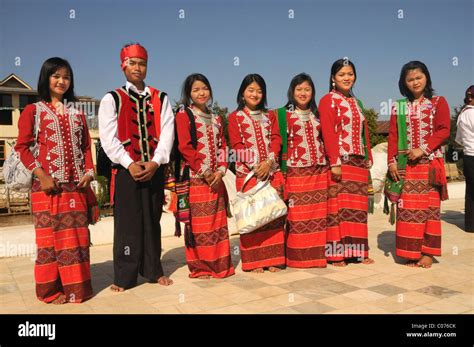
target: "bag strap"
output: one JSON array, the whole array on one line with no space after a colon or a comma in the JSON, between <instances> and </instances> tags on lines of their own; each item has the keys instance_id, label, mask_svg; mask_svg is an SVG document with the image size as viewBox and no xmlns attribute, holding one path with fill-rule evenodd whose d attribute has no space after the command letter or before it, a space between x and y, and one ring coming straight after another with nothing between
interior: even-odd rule
<instances>
[{"instance_id":1,"label":"bag strap","mask_svg":"<svg viewBox=\"0 0 474 347\"><path fill-rule=\"evenodd\" d=\"M250 171L247 175L245 179L241 189L240 188L240 192L243 192L243 190L245 186L250 180L254 175L255 174L254 171Z\"/></svg>"},{"instance_id":2,"label":"bag strap","mask_svg":"<svg viewBox=\"0 0 474 347\"><path fill-rule=\"evenodd\" d=\"M193 149L197 149L197 133L195 119L193 112L187 107L185 108L186 113L188 116L190 124L190 129L191 141Z\"/></svg>"},{"instance_id":3,"label":"bag strap","mask_svg":"<svg viewBox=\"0 0 474 347\"><path fill-rule=\"evenodd\" d=\"M175 160L174 174L177 181L180 181L189 179L189 167L185 165L182 177L180 173L181 163L181 159L182 155L180 153L178 149L178 143L177 128L175 125L175 151L176 155ZM194 115L191 110L187 107L185 107L185 111L188 117L190 124L190 130L191 142L193 149L197 150L197 133L195 120Z\"/></svg>"},{"instance_id":4,"label":"bag strap","mask_svg":"<svg viewBox=\"0 0 474 347\"><path fill-rule=\"evenodd\" d=\"M407 156L404 152L408 149L407 138L407 126L406 122L407 108L407 102L406 98L397 100L396 104L397 112L397 117L398 139L398 158L397 162L398 168L404 170L407 164Z\"/></svg>"},{"instance_id":5,"label":"bag strap","mask_svg":"<svg viewBox=\"0 0 474 347\"><path fill-rule=\"evenodd\" d=\"M242 193L246 185L255 174L255 172L254 171L250 171L247 175L241 188L239 192ZM269 181L269 177L267 177L267 179L263 181L259 181L255 187L256 187L256 191L258 191L264 187L267 183Z\"/></svg>"}]
</instances>

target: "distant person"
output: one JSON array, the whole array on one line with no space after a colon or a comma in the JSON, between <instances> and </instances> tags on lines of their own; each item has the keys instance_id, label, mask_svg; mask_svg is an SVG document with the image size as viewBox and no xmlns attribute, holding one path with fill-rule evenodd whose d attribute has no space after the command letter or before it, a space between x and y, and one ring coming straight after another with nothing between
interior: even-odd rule
<instances>
[{"instance_id":1,"label":"distant person","mask_svg":"<svg viewBox=\"0 0 474 347\"><path fill-rule=\"evenodd\" d=\"M406 266L428 268L432 266L434 256L441 256L441 238L440 201L448 198L447 191L447 183L441 146L446 142L450 135L450 113L448 104L443 96L434 96L430 74L425 64L419 61L411 61L403 66L400 74L399 83L400 92L405 98L401 100L392 108L388 144L388 159L389 172L393 180L397 181L403 178L404 182L397 207L396 228L396 255L407 260ZM398 147L399 139L407 145L408 150L401 152ZM401 155L406 155L407 163L404 167L400 167ZM407 131L399 132L399 126ZM400 118L404 123L398 124Z\"/></svg>"},{"instance_id":2,"label":"distant person","mask_svg":"<svg viewBox=\"0 0 474 347\"><path fill-rule=\"evenodd\" d=\"M69 63L63 59L56 57L45 60L42 66L38 83L38 93L41 101L27 105L21 114L18 124L19 134L15 148L26 168L32 171L34 177L31 194L32 210L36 235L37 253L35 269L36 295L40 301L53 304L80 303L92 297L93 293L91 282L89 245L90 241L88 225L97 221L99 215L96 199L89 185L94 178L94 169L91 152L91 140L84 114L72 106L75 100L73 71ZM36 155L29 149L37 141L39 151ZM37 140L35 138L36 129L39 129Z\"/></svg>"},{"instance_id":3,"label":"distant person","mask_svg":"<svg viewBox=\"0 0 474 347\"><path fill-rule=\"evenodd\" d=\"M171 285L173 281L165 276L161 262L161 231L160 222L164 200L164 186L165 182L164 167L169 161L174 139L174 117L168 97L165 93L146 85L144 81L147 73L148 54L145 48L139 44L131 44L123 47L120 54L121 66L127 83L122 87L108 93L102 99L99 110L99 132L102 147L113 164L111 190L111 201L114 205L114 244L113 249L114 271L114 282L110 289L118 293L136 286L138 273L152 283L158 283L165 286Z\"/></svg>"},{"instance_id":4,"label":"distant person","mask_svg":"<svg viewBox=\"0 0 474 347\"><path fill-rule=\"evenodd\" d=\"M178 192L178 214L183 213L189 216L186 220L179 218L185 225L185 250L187 263L190 271L189 277L202 279L217 278L223 278L233 275L235 271L231 259L228 228L227 224L228 198L223 178L227 170L227 146L224 134L223 122L220 116L212 113L210 109L213 96L211 86L207 78L201 74L191 74L185 80L182 87L182 108L176 115L176 126L179 152L184 160L179 167L180 173L177 182L183 189Z\"/></svg>"},{"instance_id":5,"label":"distant person","mask_svg":"<svg viewBox=\"0 0 474 347\"><path fill-rule=\"evenodd\" d=\"M463 159L463 171L465 178L466 189L465 194L465 232L474 232L474 85L472 85L466 90L464 102L464 106L458 118L457 125L456 142L463 146L463 150L464 154Z\"/></svg>"}]
</instances>

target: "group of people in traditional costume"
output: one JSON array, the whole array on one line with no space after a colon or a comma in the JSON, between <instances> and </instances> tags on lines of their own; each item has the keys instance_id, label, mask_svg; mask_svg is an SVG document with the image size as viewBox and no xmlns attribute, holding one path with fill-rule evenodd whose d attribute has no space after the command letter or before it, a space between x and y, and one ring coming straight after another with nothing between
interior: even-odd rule
<instances>
[{"instance_id":1,"label":"group of people in traditional costume","mask_svg":"<svg viewBox=\"0 0 474 347\"><path fill-rule=\"evenodd\" d=\"M152 283L168 286L174 283L164 272L161 262L161 235L160 220L163 208L167 163L174 162L174 187L177 197L176 217L177 235L184 223L185 254L191 278L225 278L235 273L231 257L228 226L229 202L223 178L228 170L228 146L235 154L236 189L247 191L261 181L268 180L288 205L288 214L250 233L240 235L240 251L243 271L261 272L279 272L287 266L296 268L325 267L328 262L336 266L345 266L351 262L370 264L368 237L368 212L373 208L370 172L372 161L368 124L362 103L354 96L353 89L357 77L355 65L350 60L338 59L331 68L328 93L316 104L314 83L309 75L302 73L291 79L286 106L275 110L267 109L267 90L265 80L259 74L249 74L244 78L237 94L237 109L228 116L229 145L224 134L225 120L212 112L213 91L208 80L203 74L191 74L183 83L181 104L175 115L167 94L145 84L148 58L146 49L139 44L129 44L120 51L121 67L126 79L125 85L106 94L101 101L98 115L101 146L112 163L111 202L114 206L114 280L111 290L119 292L136 286L138 273ZM94 174L89 133L84 115L68 103L75 100L73 72L68 62L60 58L50 58L43 64L38 84L39 102L27 106L21 114L16 148L24 165L33 172L32 205L38 251L35 267L36 294L39 300L49 303L82 302L92 296L89 249L90 241L88 225L98 220L97 202L90 187ZM414 61L403 66L399 86L406 108L403 128L398 124L400 111L395 106L391 115L388 148L389 176L395 181L404 180L396 221L396 255L406 259L409 266L430 267L434 256L441 256L440 201L448 197L441 147L450 134L450 113L445 97L434 96L429 71L423 63ZM402 168L397 161L402 154L408 158ZM31 146L38 143L39 152L35 154ZM408 146L400 151L400 139Z\"/></svg>"}]
</instances>

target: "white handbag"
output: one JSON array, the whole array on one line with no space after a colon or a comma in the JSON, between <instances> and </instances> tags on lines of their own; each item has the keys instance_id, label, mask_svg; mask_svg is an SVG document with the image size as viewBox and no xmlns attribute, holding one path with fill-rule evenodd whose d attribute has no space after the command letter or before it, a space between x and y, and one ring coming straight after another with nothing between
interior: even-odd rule
<instances>
[{"instance_id":1,"label":"white handbag","mask_svg":"<svg viewBox=\"0 0 474 347\"><path fill-rule=\"evenodd\" d=\"M236 193L236 198L232 200L231 204L232 208L232 212L236 220L237 227L240 234L245 234L250 233L271 222L287 214L287 207L283 200L279 196L277 191L271 185L269 180L260 181L251 189L244 193L243 190L248 181L253 177L254 173L253 171L248 174L240 191Z\"/></svg>"},{"instance_id":2,"label":"white handbag","mask_svg":"<svg viewBox=\"0 0 474 347\"><path fill-rule=\"evenodd\" d=\"M30 190L32 185L32 172L25 167L21 161L19 153L12 147L11 153L9 155L6 159L3 165L3 173L6 186L8 189L22 192L26 192ZM35 135L35 143L29 148L32 153L36 158L38 154L38 147L37 142L39 130L39 122L38 107L36 104L35 119L34 129Z\"/></svg>"}]
</instances>

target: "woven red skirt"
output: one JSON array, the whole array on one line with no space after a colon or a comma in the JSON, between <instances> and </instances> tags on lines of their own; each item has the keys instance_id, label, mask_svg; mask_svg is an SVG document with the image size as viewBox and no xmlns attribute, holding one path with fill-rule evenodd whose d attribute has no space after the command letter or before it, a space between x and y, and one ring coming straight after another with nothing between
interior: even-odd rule
<instances>
[{"instance_id":1,"label":"woven red skirt","mask_svg":"<svg viewBox=\"0 0 474 347\"><path fill-rule=\"evenodd\" d=\"M285 188L288 198L288 204L289 208L287 222L286 264L290 267L302 268L317 267L326 267L326 261L325 251L326 241L327 217L327 194L328 182L327 167L318 166L304 168L292 167L287 168L286 184Z\"/></svg>"},{"instance_id":2,"label":"woven red skirt","mask_svg":"<svg viewBox=\"0 0 474 347\"><path fill-rule=\"evenodd\" d=\"M37 247L37 256L34 269L37 296L40 301L51 302L64 293L68 302L75 303L83 302L92 296L89 246L90 242L88 224L88 210L85 192L78 191L75 183L61 184L61 192L49 196L42 192L38 181L34 181L31 196Z\"/></svg>"},{"instance_id":3,"label":"woven red skirt","mask_svg":"<svg viewBox=\"0 0 474 347\"><path fill-rule=\"evenodd\" d=\"M190 272L189 277L194 278L205 275L209 275L215 278L224 278L234 274L234 268L232 264L230 252L229 233L227 223L225 184L221 182L217 192L213 192L207 184L201 179L197 178L193 178L190 182L190 187L189 198L192 230L196 245L194 248L186 247L186 259Z\"/></svg>"},{"instance_id":4,"label":"woven red skirt","mask_svg":"<svg viewBox=\"0 0 474 347\"><path fill-rule=\"evenodd\" d=\"M350 156L345 160L343 160L341 168L342 172L341 181L337 182L332 180L331 171L328 170L329 183L328 196L328 219L326 252L327 260L332 261L341 261L347 258L364 258L368 257L368 228L367 224L368 218L368 184L369 172L364 158L359 156Z\"/></svg>"},{"instance_id":5,"label":"woven red skirt","mask_svg":"<svg viewBox=\"0 0 474 347\"><path fill-rule=\"evenodd\" d=\"M243 271L250 271L254 269L275 266L281 266L285 265L285 234L284 230L285 226L286 216L284 216L248 234L240 234L240 244L242 267ZM284 179L282 173L278 171L273 174L271 178L271 184L279 193L283 199ZM237 171L236 178L236 189L240 190L247 175ZM253 177L246 185L244 191L248 190L255 186L258 181Z\"/></svg>"},{"instance_id":6,"label":"woven red skirt","mask_svg":"<svg viewBox=\"0 0 474 347\"><path fill-rule=\"evenodd\" d=\"M426 159L422 159L416 164L407 164L406 173L404 184L397 207L396 238L396 255L400 257L412 260L418 260L424 254L435 256L441 256L441 233L440 210L440 194L438 190L430 185L428 180L429 174L429 161Z\"/></svg>"}]
</instances>

